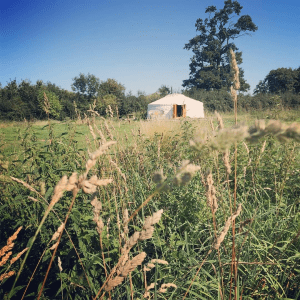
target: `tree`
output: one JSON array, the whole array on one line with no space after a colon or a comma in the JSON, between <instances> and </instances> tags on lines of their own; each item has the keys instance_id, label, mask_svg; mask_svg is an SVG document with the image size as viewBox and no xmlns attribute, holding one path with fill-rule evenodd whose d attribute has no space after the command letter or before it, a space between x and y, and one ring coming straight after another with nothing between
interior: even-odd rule
<instances>
[{"instance_id":1,"label":"tree","mask_svg":"<svg viewBox=\"0 0 300 300\"><path fill-rule=\"evenodd\" d=\"M256 94L260 94L258 93L264 94L268 92L268 88L265 81L260 80L258 84L257 84L255 89L254 90L253 94L255 95Z\"/></svg>"},{"instance_id":2,"label":"tree","mask_svg":"<svg viewBox=\"0 0 300 300\"><path fill-rule=\"evenodd\" d=\"M102 81L99 87L98 96L98 102L99 102L103 101L105 106L107 101L103 98L107 95L111 95L115 96L114 101L114 105L118 107L119 112L121 115L125 113L122 109L123 105L123 102L126 100L125 95L125 86L120 83L119 83L114 79L110 79L109 77L106 81ZM108 97L107 99L113 99Z\"/></svg>"},{"instance_id":3,"label":"tree","mask_svg":"<svg viewBox=\"0 0 300 300\"><path fill-rule=\"evenodd\" d=\"M108 78L107 80L103 82L103 80L99 86L99 94L102 98L104 95L111 94L116 96L119 101L121 99L126 95L124 94L125 90L125 86L120 83L119 83L114 79Z\"/></svg>"},{"instance_id":4,"label":"tree","mask_svg":"<svg viewBox=\"0 0 300 300\"><path fill-rule=\"evenodd\" d=\"M189 79L183 81L183 86L189 89L193 87L200 89L210 90L215 89L219 90L223 88L229 90L232 83L232 78L230 69L229 50L231 48L235 51L237 63L240 65L242 62L242 52L237 52L238 49L232 41L242 35L249 35L248 31L255 32L258 28L252 21L251 17L247 15L240 16L234 24L232 19L240 14L243 7L236 1L228 0L224 2L224 7L218 11L215 5L207 7L205 13L209 13L209 17L204 20L198 19L195 24L196 30L201 33L193 38L185 45L184 49L192 50L194 54L191 59L190 68L190 74ZM239 74L241 86L240 91L247 91L250 87L244 79L244 71L240 68Z\"/></svg>"},{"instance_id":5,"label":"tree","mask_svg":"<svg viewBox=\"0 0 300 300\"><path fill-rule=\"evenodd\" d=\"M292 92L297 93L299 89L299 70L300 68L296 69L288 68L279 68L275 70L271 70L264 80L259 82L254 91L254 94L261 93L261 92L266 93L279 93Z\"/></svg>"},{"instance_id":6,"label":"tree","mask_svg":"<svg viewBox=\"0 0 300 300\"><path fill-rule=\"evenodd\" d=\"M73 78L73 83L71 86L72 90L82 95L83 95L87 96L90 100L93 97L95 97L99 89L100 84L100 80L94 75L88 73L88 75L84 75L83 73L80 73L78 77Z\"/></svg>"},{"instance_id":7,"label":"tree","mask_svg":"<svg viewBox=\"0 0 300 300\"><path fill-rule=\"evenodd\" d=\"M158 91L162 97L164 97L169 94L171 94L171 90L165 85L162 85L158 90Z\"/></svg>"}]
</instances>

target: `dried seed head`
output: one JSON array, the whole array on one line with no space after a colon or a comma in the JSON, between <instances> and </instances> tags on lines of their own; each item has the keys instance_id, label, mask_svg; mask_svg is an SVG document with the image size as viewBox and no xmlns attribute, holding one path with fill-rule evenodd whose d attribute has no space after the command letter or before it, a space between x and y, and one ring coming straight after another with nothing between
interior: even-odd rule
<instances>
[{"instance_id":1,"label":"dried seed head","mask_svg":"<svg viewBox=\"0 0 300 300\"><path fill-rule=\"evenodd\" d=\"M54 193L51 200L50 205L50 206L54 206L59 200L62 197L63 193L66 189L67 183L68 183L68 179L66 175L64 176L63 176L57 184L54 190Z\"/></svg>"},{"instance_id":2,"label":"dried seed head","mask_svg":"<svg viewBox=\"0 0 300 300\"><path fill-rule=\"evenodd\" d=\"M146 229L155 224L158 223L162 215L163 211L163 209L162 209L158 211L153 214L153 215L146 218L144 224L143 229Z\"/></svg>"},{"instance_id":3,"label":"dried seed head","mask_svg":"<svg viewBox=\"0 0 300 300\"><path fill-rule=\"evenodd\" d=\"M217 200L216 196L216 192L215 188L213 184L213 179L211 171L210 170L206 177L206 182L207 182L206 186L206 190L207 204L209 208L211 208L213 214L215 214L218 208Z\"/></svg>"},{"instance_id":4,"label":"dried seed head","mask_svg":"<svg viewBox=\"0 0 300 300\"><path fill-rule=\"evenodd\" d=\"M224 129L224 125L223 120L220 114L216 111L215 112L219 126L219 129Z\"/></svg>"},{"instance_id":5,"label":"dried seed head","mask_svg":"<svg viewBox=\"0 0 300 300\"><path fill-rule=\"evenodd\" d=\"M230 53L231 57L230 64L231 62L231 67L234 73L234 80L233 85L235 90L239 90L240 89L239 74L239 68L238 68L236 59L234 51L230 48Z\"/></svg>"},{"instance_id":6,"label":"dried seed head","mask_svg":"<svg viewBox=\"0 0 300 300\"><path fill-rule=\"evenodd\" d=\"M62 263L60 258L58 255L58 266L61 273L63 271L62 267Z\"/></svg>"},{"instance_id":7,"label":"dried seed head","mask_svg":"<svg viewBox=\"0 0 300 300\"><path fill-rule=\"evenodd\" d=\"M164 260L158 259L153 259L152 258L151 263L156 263L161 264L168 265L168 262Z\"/></svg>"},{"instance_id":8,"label":"dried seed head","mask_svg":"<svg viewBox=\"0 0 300 300\"><path fill-rule=\"evenodd\" d=\"M10 271L7 273L3 273L5 274L0 275L0 282L3 281L3 280L8 278L14 275L15 273L15 271Z\"/></svg>"},{"instance_id":9,"label":"dried seed head","mask_svg":"<svg viewBox=\"0 0 300 300\"><path fill-rule=\"evenodd\" d=\"M18 233L21 231L22 227L21 225L16 231L7 241L7 246L9 246L12 242L13 241L17 238ZM1 258L1 254L0 256Z\"/></svg>"},{"instance_id":10,"label":"dried seed head","mask_svg":"<svg viewBox=\"0 0 300 300\"><path fill-rule=\"evenodd\" d=\"M129 215L128 213L128 209L124 209L123 216L123 225L124 233L127 234L129 233L128 224Z\"/></svg>"},{"instance_id":11,"label":"dried seed head","mask_svg":"<svg viewBox=\"0 0 300 300\"><path fill-rule=\"evenodd\" d=\"M59 243L57 242L53 245L51 245L53 246L48 249L53 250L54 250L58 247Z\"/></svg>"},{"instance_id":12,"label":"dried seed head","mask_svg":"<svg viewBox=\"0 0 300 300\"><path fill-rule=\"evenodd\" d=\"M23 249L20 253L18 253L16 257L12 258L10 262L11 265L19 259L22 255L22 254L26 252L29 248L27 248Z\"/></svg>"},{"instance_id":13,"label":"dried seed head","mask_svg":"<svg viewBox=\"0 0 300 300\"><path fill-rule=\"evenodd\" d=\"M124 279L124 277L118 276L117 276L114 278L109 280L106 285L104 289L109 292L110 291L115 287L122 283Z\"/></svg>"},{"instance_id":14,"label":"dried seed head","mask_svg":"<svg viewBox=\"0 0 300 300\"><path fill-rule=\"evenodd\" d=\"M177 285L176 285L172 283L165 283L167 284L162 284L159 290L159 292L163 293L167 292L167 288L171 287L176 288L177 288Z\"/></svg>"},{"instance_id":15,"label":"dried seed head","mask_svg":"<svg viewBox=\"0 0 300 300\"><path fill-rule=\"evenodd\" d=\"M84 192L84 193L91 194L96 192L97 188L97 186L96 186L88 181L89 180L83 180L80 185L80 186Z\"/></svg>"},{"instance_id":16,"label":"dried seed head","mask_svg":"<svg viewBox=\"0 0 300 300\"><path fill-rule=\"evenodd\" d=\"M229 217L224 226L224 228L218 237L214 245L213 246L214 249L218 250L226 235L230 227L230 226L234 220L238 217L240 213L242 208L241 204L239 204L239 205L236 212L230 217Z\"/></svg>"},{"instance_id":17,"label":"dried seed head","mask_svg":"<svg viewBox=\"0 0 300 300\"><path fill-rule=\"evenodd\" d=\"M64 229L64 223L62 223L57 230L53 235L51 239L51 241L53 241L57 240L59 236Z\"/></svg>"},{"instance_id":18,"label":"dried seed head","mask_svg":"<svg viewBox=\"0 0 300 300\"><path fill-rule=\"evenodd\" d=\"M229 175L231 172L231 167L229 159L229 151L230 150L226 149L223 155L223 159L226 170L227 175Z\"/></svg>"},{"instance_id":19,"label":"dried seed head","mask_svg":"<svg viewBox=\"0 0 300 300\"><path fill-rule=\"evenodd\" d=\"M125 267L120 268L120 270L121 276L125 277L131 272L139 265L141 265L144 260L146 256L146 254L145 252L141 252L141 253L137 255L132 259L127 262L124 266Z\"/></svg>"},{"instance_id":20,"label":"dried seed head","mask_svg":"<svg viewBox=\"0 0 300 300\"><path fill-rule=\"evenodd\" d=\"M8 252L2 257L2 258L0 262L0 267L1 267L6 264L6 263L11 255L12 255L12 251Z\"/></svg>"}]
</instances>

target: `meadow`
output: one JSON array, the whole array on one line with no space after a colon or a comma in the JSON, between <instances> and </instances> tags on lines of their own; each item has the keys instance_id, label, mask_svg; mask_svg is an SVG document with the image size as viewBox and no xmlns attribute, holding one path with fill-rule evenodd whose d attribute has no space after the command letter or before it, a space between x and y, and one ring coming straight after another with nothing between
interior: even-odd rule
<instances>
[{"instance_id":1,"label":"meadow","mask_svg":"<svg viewBox=\"0 0 300 300\"><path fill-rule=\"evenodd\" d=\"M92 112L86 120L62 122L49 121L32 123L28 122L2 124L0 131L0 185L1 197L0 218L1 222L0 255L0 297L4 299L298 299L300 295L299 245L300 227L299 201L300 197L300 157L299 150L300 132L299 123L288 121L298 119L298 111L282 111L276 120L258 120L258 114L239 114L237 127L234 114L209 114L205 119L195 120L184 119L169 121L120 121L113 118L97 118ZM266 116L273 112L259 112Z\"/></svg>"}]
</instances>

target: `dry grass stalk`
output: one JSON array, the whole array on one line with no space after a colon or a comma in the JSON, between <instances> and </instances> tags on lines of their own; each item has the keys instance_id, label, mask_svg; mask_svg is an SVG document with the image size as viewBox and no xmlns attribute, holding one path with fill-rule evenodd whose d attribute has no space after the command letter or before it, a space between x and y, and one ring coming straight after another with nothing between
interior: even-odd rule
<instances>
[{"instance_id":1,"label":"dry grass stalk","mask_svg":"<svg viewBox=\"0 0 300 300\"><path fill-rule=\"evenodd\" d=\"M62 223L57 230L53 235L51 239L51 241L53 241L57 240L59 236L64 229L65 225L64 227L64 223Z\"/></svg>"},{"instance_id":2,"label":"dry grass stalk","mask_svg":"<svg viewBox=\"0 0 300 300\"><path fill-rule=\"evenodd\" d=\"M94 132L93 128L90 124L88 125L89 127L90 132L93 137L94 141L98 140L97 139L97 137L95 133Z\"/></svg>"},{"instance_id":3,"label":"dry grass stalk","mask_svg":"<svg viewBox=\"0 0 300 300\"><path fill-rule=\"evenodd\" d=\"M96 125L95 123L94 126L99 135L101 139L102 143L106 143L107 141L103 133Z\"/></svg>"},{"instance_id":4,"label":"dry grass stalk","mask_svg":"<svg viewBox=\"0 0 300 300\"><path fill-rule=\"evenodd\" d=\"M45 112L48 116L49 119L50 108L50 104L47 96L45 92L43 93L44 99L44 106L43 108Z\"/></svg>"},{"instance_id":5,"label":"dry grass stalk","mask_svg":"<svg viewBox=\"0 0 300 300\"><path fill-rule=\"evenodd\" d=\"M238 217L241 212L242 208L241 204L240 203L235 213L231 216L230 216L226 222L222 231L218 237L216 241L213 246L214 249L218 250L226 235L230 227L230 226L234 220Z\"/></svg>"},{"instance_id":6,"label":"dry grass stalk","mask_svg":"<svg viewBox=\"0 0 300 300\"><path fill-rule=\"evenodd\" d=\"M76 102L74 100L73 102L75 113L79 122L82 123L82 120L79 112L77 108Z\"/></svg>"},{"instance_id":7,"label":"dry grass stalk","mask_svg":"<svg viewBox=\"0 0 300 300\"><path fill-rule=\"evenodd\" d=\"M234 51L230 48L230 52L231 58L230 62L231 64L231 69L233 70L234 74L233 83L233 87L235 90L239 90L240 89L239 74L239 70L236 59Z\"/></svg>"},{"instance_id":8,"label":"dry grass stalk","mask_svg":"<svg viewBox=\"0 0 300 300\"><path fill-rule=\"evenodd\" d=\"M151 283L150 285L146 287L145 292L143 296L144 298L149 299L151 298L151 296L149 292L151 289L155 288L156 283L155 285L155 283Z\"/></svg>"},{"instance_id":9,"label":"dry grass stalk","mask_svg":"<svg viewBox=\"0 0 300 300\"><path fill-rule=\"evenodd\" d=\"M168 265L168 262L164 260L158 259L152 259L151 262L153 265L154 263Z\"/></svg>"},{"instance_id":10,"label":"dry grass stalk","mask_svg":"<svg viewBox=\"0 0 300 300\"><path fill-rule=\"evenodd\" d=\"M226 173L228 176L231 172L231 167L229 157L229 151L227 148L223 154L223 161L226 169Z\"/></svg>"},{"instance_id":11,"label":"dry grass stalk","mask_svg":"<svg viewBox=\"0 0 300 300\"><path fill-rule=\"evenodd\" d=\"M22 226L20 226L12 236L8 238L6 246L5 246L1 249L0 250L0 258L5 255L5 253L11 250L14 246L14 245L13 241L17 238L18 234L22 228Z\"/></svg>"},{"instance_id":12,"label":"dry grass stalk","mask_svg":"<svg viewBox=\"0 0 300 300\"><path fill-rule=\"evenodd\" d=\"M3 273L5 274L0 275L0 282L3 281L3 280L8 278L14 275L15 273L15 271L10 271L7 273Z\"/></svg>"},{"instance_id":13,"label":"dry grass stalk","mask_svg":"<svg viewBox=\"0 0 300 300\"><path fill-rule=\"evenodd\" d=\"M214 126L213 121L214 120L210 119L210 123L211 129L214 133L215 129Z\"/></svg>"},{"instance_id":14,"label":"dry grass stalk","mask_svg":"<svg viewBox=\"0 0 300 300\"><path fill-rule=\"evenodd\" d=\"M58 255L58 266L61 273L63 271L62 267L62 263L60 258Z\"/></svg>"},{"instance_id":15,"label":"dry grass stalk","mask_svg":"<svg viewBox=\"0 0 300 300\"><path fill-rule=\"evenodd\" d=\"M141 265L144 260L146 256L146 254L145 252L141 252L141 253L137 255L132 259L128 261L127 262L124 266L119 269L120 273L120 276L125 277L131 272L138 266Z\"/></svg>"},{"instance_id":16,"label":"dry grass stalk","mask_svg":"<svg viewBox=\"0 0 300 300\"><path fill-rule=\"evenodd\" d=\"M39 202L39 200L33 197L29 196L28 195L28 199L31 200L35 202Z\"/></svg>"},{"instance_id":17,"label":"dry grass stalk","mask_svg":"<svg viewBox=\"0 0 300 300\"><path fill-rule=\"evenodd\" d=\"M12 255L12 251L7 252L4 256L3 255L1 260L0 263L0 267L1 267L6 264L6 262L10 259L8 258Z\"/></svg>"},{"instance_id":18,"label":"dry grass stalk","mask_svg":"<svg viewBox=\"0 0 300 300\"><path fill-rule=\"evenodd\" d=\"M55 187L53 196L52 197L49 207L52 208L59 200L62 197L68 183L68 179L66 175L64 175L60 180Z\"/></svg>"},{"instance_id":19,"label":"dry grass stalk","mask_svg":"<svg viewBox=\"0 0 300 300\"><path fill-rule=\"evenodd\" d=\"M218 125L219 129L224 129L224 125L223 120L220 114L216 111L215 110L215 115L216 115L219 126Z\"/></svg>"},{"instance_id":20,"label":"dry grass stalk","mask_svg":"<svg viewBox=\"0 0 300 300\"><path fill-rule=\"evenodd\" d=\"M18 253L16 257L12 258L10 262L11 265L19 259L22 255L22 254L26 252L29 248L26 248L24 249L20 252Z\"/></svg>"},{"instance_id":21,"label":"dry grass stalk","mask_svg":"<svg viewBox=\"0 0 300 300\"><path fill-rule=\"evenodd\" d=\"M109 238L109 227L111 219L110 216L107 221L106 228L107 232L107 236L106 236L108 240Z\"/></svg>"},{"instance_id":22,"label":"dry grass stalk","mask_svg":"<svg viewBox=\"0 0 300 300\"><path fill-rule=\"evenodd\" d=\"M126 177L124 173L122 172L117 163L110 159L110 163L114 166L125 182L126 184Z\"/></svg>"},{"instance_id":23,"label":"dry grass stalk","mask_svg":"<svg viewBox=\"0 0 300 300\"><path fill-rule=\"evenodd\" d=\"M209 208L210 208L213 214L215 214L218 208L218 205L216 195L216 190L213 183L214 183L211 172L210 170L206 177L206 190L207 204Z\"/></svg>"},{"instance_id":24,"label":"dry grass stalk","mask_svg":"<svg viewBox=\"0 0 300 300\"><path fill-rule=\"evenodd\" d=\"M59 243L60 242L56 242L56 243L52 245L49 249L52 250L54 250L58 247Z\"/></svg>"},{"instance_id":25,"label":"dry grass stalk","mask_svg":"<svg viewBox=\"0 0 300 300\"><path fill-rule=\"evenodd\" d=\"M125 210L124 208L123 217L123 228L124 234L128 234L129 232L128 223L129 215L127 207Z\"/></svg>"},{"instance_id":26,"label":"dry grass stalk","mask_svg":"<svg viewBox=\"0 0 300 300\"><path fill-rule=\"evenodd\" d=\"M164 260L158 259L152 259L148 264L144 266L144 270L145 272L149 271L155 267L156 265L154 264L158 263L156 264L161 264L168 265L168 262Z\"/></svg>"},{"instance_id":27,"label":"dry grass stalk","mask_svg":"<svg viewBox=\"0 0 300 300\"><path fill-rule=\"evenodd\" d=\"M233 81L233 86L230 87L231 96L233 100L234 104L235 123L237 126L237 93L236 91L240 89L239 74L239 69L237 65L236 59L234 51L230 48L230 52L231 60L230 58L231 70L232 70L234 74Z\"/></svg>"},{"instance_id":28,"label":"dry grass stalk","mask_svg":"<svg viewBox=\"0 0 300 300\"><path fill-rule=\"evenodd\" d=\"M36 194L40 195L40 193L31 186L22 180L18 179L19 178L15 178L11 176L10 177L12 180L17 182L20 183L31 191L36 193Z\"/></svg>"},{"instance_id":29,"label":"dry grass stalk","mask_svg":"<svg viewBox=\"0 0 300 300\"><path fill-rule=\"evenodd\" d=\"M8 238L6 245L2 248L0 250L0 256L1 260L0 263L0 267L4 266L7 262L12 254L12 251L11 251L14 246L14 245L13 241L16 240L19 233L22 228L22 226L20 226L12 236ZM14 275L16 273L13 271L9 271L11 272L6 272L1 275L0 276L0 282ZM21 255L29 249L27 248L26 248L18 254L17 255L16 257L11 259L10 264L11 265L20 258Z\"/></svg>"},{"instance_id":30,"label":"dry grass stalk","mask_svg":"<svg viewBox=\"0 0 300 300\"><path fill-rule=\"evenodd\" d=\"M108 111L111 119L112 117L113 119L113 113L112 109L110 105L108 105Z\"/></svg>"},{"instance_id":31,"label":"dry grass stalk","mask_svg":"<svg viewBox=\"0 0 300 300\"><path fill-rule=\"evenodd\" d=\"M98 200L96 196L95 196L93 200L92 199L91 203L94 208L93 210L94 214L94 218L93 221L95 222L97 226L97 230L100 235L101 235L104 227L104 222L103 224L102 217L101 218L100 213L102 209L102 205L101 201Z\"/></svg>"},{"instance_id":32,"label":"dry grass stalk","mask_svg":"<svg viewBox=\"0 0 300 300\"><path fill-rule=\"evenodd\" d=\"M153 234L154 230L153 225L159 222L163 212L163 210L159 210L151 216L146 218L141 232L135 232L127 241L123 247L121 251L122 254L117 264L113 269L107 279L104 288L106 291L110 291L116 286L123 282L124 278L138 266L142 263L146 256L145 251L136 256L131 260L129 260L129 253L133 246L137 244L138 241L140 241L151 238ZM112 278L115 273L118 275ZM97 293L99 294L102 289Z\"/></svg>"},{"instance_id":33,"label":"dry grass stalk","mask_svg":"<svg viewBox=\"0 0 300 300\"><path fill-rule=\"evenodd\" d=\"M160 293L164 293L168 291L166 290L170 287L172 287L176 289L177 287L178 286L172 283L165 283L167 284L162 284L159 290Z\"/></svg>"},{"instance_id":34,"label":"dry grass stalk","mask_svg":"<svg viewBox=\"0 0 300 300\"><path fill-rule=\"evenodd\" d=\"M104 126L107 133L111 140L115 139L114 138L110 129L105 119L103 117L104 122Z\"/></svg>"}]
</instances>

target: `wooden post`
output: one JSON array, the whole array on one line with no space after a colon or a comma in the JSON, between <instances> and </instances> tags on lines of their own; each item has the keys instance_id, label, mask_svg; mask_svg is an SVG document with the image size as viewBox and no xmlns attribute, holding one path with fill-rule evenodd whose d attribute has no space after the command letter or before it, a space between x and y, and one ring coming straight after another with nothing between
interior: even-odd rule
<instances>
[{"instance_id":1,"label":"wooden post","mask_svg":"<svg viewBox=\"0 0 300 300\"><path fill-rule=\"evenodd\" d=\"M173 118L176 118L177 116L177 105L175 105L177 104L173 105Z\"/></svg>"},{"instance_id":2,"label":"wooden post","mask_svg":"<svg viewBox=\"0 0 300 300\"><path fill-rule=\"evenodd\" d=\"M182 113L182 117L184 117L185 119L186 115L186 104L182 105L182 111L183 109Z\"/></svg>"}]
</instances>

